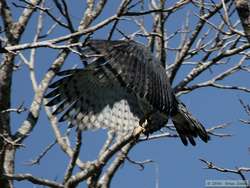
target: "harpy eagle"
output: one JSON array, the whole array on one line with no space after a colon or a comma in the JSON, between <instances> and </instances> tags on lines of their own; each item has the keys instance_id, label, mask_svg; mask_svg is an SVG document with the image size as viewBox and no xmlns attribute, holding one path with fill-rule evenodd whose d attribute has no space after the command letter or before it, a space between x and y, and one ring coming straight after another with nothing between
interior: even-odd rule
<instances>
[{"instance_id":1,"label":"harpy eagle","mask_svg":"<svg viewBox=\"0 0 250 188\"><path fill-rule=\"evenodd\" d=\"M52 113L55 115L64 112L59 121L68 121L71 126L77 126L78 129L87 130L106 128L113 131L121 136L133 130L143 122L146 122L146 135L159 130L167 124L170 117L184 145L188 145L188 141L195 146L194 138L198 136L206 143L209 139L207 132L201 123L195 118L191 114L180 100L176 97L170 84L168 76L165 70L146 46L130 40L119 40L115 41L101 40L88 40L85 44L82 52L88 64L85 68L68 70L57 73L63 77L56 81L48 87L54 89L45 96L47 98L52 98L46 105L51 106L57 105L57 109Z\"/></svg>"}]
</instances>

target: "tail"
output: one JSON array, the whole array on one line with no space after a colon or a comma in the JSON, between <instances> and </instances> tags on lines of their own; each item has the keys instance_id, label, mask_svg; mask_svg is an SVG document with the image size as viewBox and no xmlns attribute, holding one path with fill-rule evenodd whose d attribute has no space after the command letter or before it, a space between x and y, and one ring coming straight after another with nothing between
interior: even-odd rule
<instances>
[{"instance_id":1,"label":"tail","mask_svg":"<svg viewBox=\"0 0 250 188\"><path fill-rule=\"evenodd\" d=\"M206 142L210 139L208 134L206 130L200 122L192 116L193 115L189 112L188 111L184 104L176 99L176 102L172 111L171 116L172 121L184 145L187 145L188 143L188 139L192 145L196 145L194 138L198 136L205 142Z\"/></svg>"}]
</instances>

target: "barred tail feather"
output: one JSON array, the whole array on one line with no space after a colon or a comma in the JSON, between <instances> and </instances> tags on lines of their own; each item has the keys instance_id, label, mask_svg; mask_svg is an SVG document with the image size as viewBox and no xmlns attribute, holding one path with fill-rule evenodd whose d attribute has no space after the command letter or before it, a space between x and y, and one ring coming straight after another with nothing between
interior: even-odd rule
<instances>
[{"instance_id":1,"label":"barred tail feather","mask_svg":"<svg viewBox=\"0 0 250 188\"><path fill-rule=\"evenodd\" d=\"M192 145L196 145L194 138L196 138L198 136L205 142L207 142L209 140L209 136L207 132L201 123L195 118L192 115L187 109L184 104L179 101L178 101L173 112L172 111L171 118L173 123L184 145L187 145L188 143L188 139Z\"/></svg>"}]
</instances>

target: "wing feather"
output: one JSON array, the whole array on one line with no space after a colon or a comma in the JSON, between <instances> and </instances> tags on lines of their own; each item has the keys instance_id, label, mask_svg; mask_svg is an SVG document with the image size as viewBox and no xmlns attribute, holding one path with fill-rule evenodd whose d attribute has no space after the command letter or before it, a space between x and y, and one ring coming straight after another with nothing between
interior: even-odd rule
<instances>
[{"instance_id":1,"label":"wing feather","mask_svg":"<svg viewBox=\"0 0 250 188\"><path fill-rule=\"evenodd\" d=\"M55 82L56 84L52 83L53 90L45 96L50 99L46 106L52 106L57 105L56 110L52 113L55 115L62 113L62 115L59 119L59 122L68 121L70 127L75 126L82 130L96 129L101 128L108 128L112 130L116 130L118 134L133 130L134 127L139 124L139 121L143 116L137 101L135 94L131 94L127 92L126 88L122 88L117 81L114 80L114 74L110 69L102 65L101 70L96 68L92 69L88 68L84 69L77 69L65 72L65 71L60 75L64 75L68 78L62 78ZM125 112L123 112L125 108Z\"/></svg>"},{"instance_id":2,"label":"wing feather","mask_svg":"<svg viewBox=\"0 0 250 188\"><path fill-rule=\"evenodd\" d=\"M114 77L119 81L122 86L124 85L129 89L133 90L138 96L147 100L152 106L160 111L169 110L170 106L169 106L172 94L173 93L169 83L167 75L164 69L160 64L153 56L146 47L132 41L118 41L90 40L87 44L86 50L82 53L92 54L97 53L96 55L100 55L107 63L103 65L109 67Z\"/></svg>"}]
</instances>

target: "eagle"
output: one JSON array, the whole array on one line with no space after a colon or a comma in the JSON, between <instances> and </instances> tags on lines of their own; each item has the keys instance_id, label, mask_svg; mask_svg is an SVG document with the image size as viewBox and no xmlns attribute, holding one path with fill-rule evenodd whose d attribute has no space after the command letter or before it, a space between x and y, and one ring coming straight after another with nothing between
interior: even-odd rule
<instances>
[{"instance_id":1,"label":"eagle","mask_svg":"<svg viewBox=\"0 0 250 188\"><path fill-rule=\"evenodd\" d=\"M56 73L61 78L49 85L52 90L44 97L49 99L47 106L57 106L53 112L54 115L62 114L58 122L68 121L70 127L75 126L80 130L94 130L104 128L114 132L121 137L135 129L135 127L144 125L146 130L143 134L148 135L159 130L167 124L169 119L171 119L180 138L183 144L187 145L189 141L193 145L197 144L194 139L198 136L205 142L209 141L209 136L206 130L200 122L188 111L186 107L176 96L171 86L166 70L150 50L144 45L132 40L96 40L92 39L86 41L82 49L82 56L87 65L83 68L70 69Z\"/></svg>"}]
</instances>

